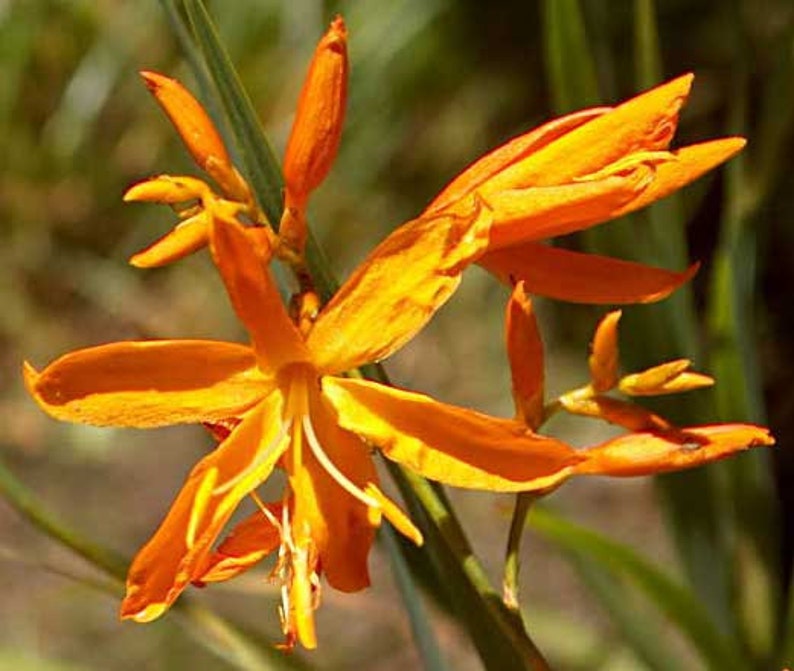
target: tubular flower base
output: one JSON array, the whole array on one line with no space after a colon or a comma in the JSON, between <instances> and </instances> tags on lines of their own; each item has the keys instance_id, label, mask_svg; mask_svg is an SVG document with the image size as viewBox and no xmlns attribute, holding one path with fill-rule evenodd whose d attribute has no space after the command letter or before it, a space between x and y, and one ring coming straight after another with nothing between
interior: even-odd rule
<instances>
[{"instance_id":1,"label":"tubular flower base","mask_svg":"<svg viewBox=\"0 0 794 671\"><path fill-rule=\"evenodd\" d=\"M602 107L585 110L556 119L510 141L475 162L447 186L425 210L425 215L456 211L463 199L475 194L492 212L494 222L488 249L477 262L508 284L523 280L528 293L583 303L632 303L659 301L693 276L698 265L678 273L611 258L544 246L543 240L585 229L642 208L676 191L737 153L745 144L744 138L730 137L672 150L669 146L676 129L679 111L687 97L694 77L690 73L656 87L613 108Z\"/></svg>"},{"instance_id":2,"label":"tubular flower base","mask_svg":"<svg viewBox=\"0 0 794 671\"><path fill-rule=\"evenodd\" d=\"M572 448L554 439L538 436L522 424L448 406L421 395L336 376L343 371L387 356L413 336L457 287L461 269L486 245L489 220L477 211L466 220L447 214L404 226L373 252L304 334L290 320L267 268L269 257L233 219L215 218L211 238L212 253L236 312L251 334L252 346L212 341L161 341L116 343L69 353L40 372L25 364L27 388L44 410L58 419L100 425L150 427L181 423L209 423L224 440L192 470L166 518L131 566L121 616L145 622L160 616L191 581L206 582L229 577L279 547L278 577L284 582L283 614L288 644L297 639L307 648L315 645L312 615L320 570L337 590L356 591L368 585L366 562L375 527L384 515L400 530L418 543L422 538L401 511L380 492L368 449L358 436L368 437L390 457L426 476L460 486L513 492L553 481L582 459ZM253 492L277 466L286 472L290 488L280 514L266 506L213 555L212 547L240 501ZM350 396L361 411L351 410Z\"/></svg>"}]
</instances>

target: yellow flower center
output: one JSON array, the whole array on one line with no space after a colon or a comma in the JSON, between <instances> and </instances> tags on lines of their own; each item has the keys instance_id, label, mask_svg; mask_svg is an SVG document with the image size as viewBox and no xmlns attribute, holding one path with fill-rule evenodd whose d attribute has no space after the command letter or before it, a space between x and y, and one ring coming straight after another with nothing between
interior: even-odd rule
<instances>
[{"instance_id":1,"label":"yellow flower center","mask_svg":"<svg viewBox=\"0 0 794 671\"><path fill-rule=\"evenodd\" d=\"M378 509L382 507L379 501L365 492L348 478L331 459L320 443L311 420L312 395L315 404L319 403L320 375L314 367L305 363L294 363L284 367L278 374L278 380L281 387L285 392L286 404L284 414L284 424L290 427L292 433L291 452L289 467L295 473L299 472L303 465L303 455L304 439L314 457L323 468L345 491L368 507Z\"/></svg>"}]
</instances>

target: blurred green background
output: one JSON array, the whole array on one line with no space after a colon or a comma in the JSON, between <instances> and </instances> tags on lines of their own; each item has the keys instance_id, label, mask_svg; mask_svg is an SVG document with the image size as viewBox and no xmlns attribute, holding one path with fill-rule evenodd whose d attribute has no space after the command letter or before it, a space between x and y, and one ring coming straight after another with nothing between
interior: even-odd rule
<instances>
[{"instance_id":1,"label":"blurred green background","mask_svg":"<svg viewBox=\"0 0 794 671\"><path fill-rule=\"evenodd\" d=\"M724 631L737 632L757 668L780 668L769 651L782 634L794 536L794 394L794 308L794 174L787 161L794 151L794 4L789 0L662 0L652 3L583 0L579 14L569 0L484 2L469 0L369 0L365 2L237 0L207 3L269 137L280 156L309 56L331 17L339 11L347 20L352 68L346 128L335 169L313 199L310 220L339 277L343 277L389 230L418 213L446 182L487 149L567 109L630 98L653 69L639 57L639 12L655 7L660 75L665 79L690 70L697 76L676 144L741 132L751 142L741 161L688 189L672 210L657 210L657 221L684 221L690 259L703 261L688 307L665 311L664 305L628 309L622 338L659 344L649 352L633 345L627 355L638 368L680 354L676 333L689 330L698 344L696 368L718 375L719 393L695 392L690 406L703 410L688 422L767 421L779 441L773 452L743 456L704 486L698 479L657 486L651 481L583 481L566 485L551 502L568 517L629 545L698 589L698 562L739 577L708 606ZM159 2L0 0L0 297L2 460L69 526L130 556L157 525L190 466L210 445L200 428L122 431L59 424L45 417L23 391L19 371L22 359L40 366L68 350L114 340L153 337L242 338L219 281L202 253L167 269L142 272L125 264L128 257L170 228L175 218L163 207L122 204L121 194L132 182L157 173L196 174L197 170L136 74L138 69L155 69L196 87L169 20ZM0 668L27 670L233 668L198 644L174 616L146 626L117 622L118 599L91 588L92 568L37 532L0 499ZM414 343L386 365L396 383L499 415L513 413L502 341L503 288L476 268L466 275L463 288ZM534 639L559 669L651 669L595 584L556 545L532 533L525 544L524 603ZM319 616L320 651L304 657L312 669L406 669L420 665L385 553L378 547L371 560L373 589L351 597L326 590ZM602 308L540 303L542 325L549 352L549 391L559 392L584 381L586 344ZM252 631L279 640L275 590L259 574L196 594ZM454 501L479 553L498 584L511 498L456 491ZM702 512L712 507L734 525L695 559L681 551L683 520ZM431 605L438 642L450 669L481 669L476 652L452 619ZM650 604L642 603L634 612L683 669L703 668L691 646ZM656 240L618 223L611 234L572 242L646 260L665 251ZM589 422L554 425L559 434L584 445L602 437Z\"/></svg>"}]
</instances>

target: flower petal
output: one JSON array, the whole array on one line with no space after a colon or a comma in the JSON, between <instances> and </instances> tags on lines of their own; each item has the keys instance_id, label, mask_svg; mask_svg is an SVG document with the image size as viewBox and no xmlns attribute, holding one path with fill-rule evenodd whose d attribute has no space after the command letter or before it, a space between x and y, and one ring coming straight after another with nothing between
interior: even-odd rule
<instances>
[{"instance_id":1,"label":"flower petal","mask_svg":"<svg viewBox=\"0 0 794 671\"><path fill-rule=\"evenodd\" d=\"M126 596L121 606L121 617L143 622L157 618L170 606L189 582L198 577L213 544L242 498L265 480L288 445L288 438L281 430L282 399L278 392L274 392L250 412L228 438L194 467L159 528L134 559L128 574ZM208 479L214 480L218 485L202 499L198 512L199 497Z\"/></svg>"},{"instance_id":2,"label":"flower petal","mask_svg":"<svg viewBox=\"0 0 794 671\"><path fill-rule=\"evenodd\" d=\"M479 259L478 263L508 284L523 280L528 293L574 302L604 304L641 303L655 302L664 298L690 279L698 269L699 264L694 264L684 272L678 273L627 261L552 247L538 243L525 243L518 246L488 252Z\"/></svg>"},{"instance_id":3,"label":"flower petal","mask_svg":"<svg viewBox=\"0 0 794 671\"><path fill-rule=\"evenodd\" d=\"M518 162L581 125L609 111L607 106L579 111L550 121L533 130L511 140L482 157L466 169L447 186L441 192L426 209L423 216L438 212L463 198L497 173Z\"/></svg>"},{"instance_id":4,"label":"flower petal","mask_svg":"<svg viewBox=\"0 0 794 671\"><path fill-rule=\"evenodd\" d=\"M183 258L205 246L208 242L209 236L209 216L205 210L195 216L181 223L171 231L148 247L132 256L128 262L132 265L139 268L148 268L159 267Z\"/></svg>"},{"instance_id":5,"label":"flower petal","mask_svg":"<svg viewBox=\"0 0 794 671\"><path fill-rule=\"evenodd\" d=\"M684 147L673 152L674 160L661 163L656 166L654 179L635 199L627 203L615 216L621 216L642 208L673 193L729 159L740 151L746 144L746 139L739 137L729 137Z\"/></svg>"},{"instance_id":6,"label":"flower petal","mask_svg":"<svg viewBox=\"0 0 794 671\"><path fill-rule=\"evenodd\" d=\"M597 474L623 477L647 475L691 468L721 459L739 451L758 446L773 445L774 441L766 428L748 424L724 424L688 428L676 431L634 433L622 436L581 452L587 459L575 467L576 474Z\"/></svg>"},{"instance_id":7,"label":"flower petal","mask_svg":"<svg viewBox=\"0 0 794 671\"><path fill-rule=\"evenodd\" d=\"M241 414L267 394L274 384L258 370L251 347L224 342L183 340L166 341L120 342L76 351L63 356L39 372L26 363L24 370L25 382L29 392L46 412L57 419L103 426L153 427L183 423L213 422Z\"/></svg>"},{"instance_id":8,"label":"flower petal","mask_svg":"<svg viewBox=\"0 0 794 671\"><path fill-rule=\"evenodd\" d=\"M281 543L281 530L260 510L258 510L244 520L233 527L223 542L208 556L192 581L197 584L212 582L226 581L246 571L279 547ZM265 504L274 519L279 520L281 516L282 502Z\"/></svg>"},{"instance_id":9,"label":"flower petal","mask_svg":"<svg viewBox=\"0 0 794 671\"><path fill-rule=\"evenodd\" d=\"M360 380L327 377L323 379L323 392L335 407L342 427L360 435L379 447L388 458L399 462L423 476L455 486L498 491L515 491L543 489L556 485L568 477L581 458L574 449L555 439L534 434L518 421L494 418L469 410L440 403L426 396Z\"/></svg>"},{"instance_id":10,"label":"flower petal","mask_svg":"<svg viewBox=\"0 0 794 671\"><path fill-rule=\"evenodd\" d=\"M493 222L490 250L533 241L537 241L586 229L613 219L623 213L653 182L660 163L669 162L668 155L646 153L632 155L631 159L610 166L615 172L606 171L603 175L566 184L504 191L482 197L492 210Z\"/></svg>"},{"instance_id":11,"label":"flower petal","mask_svg":"<svg viewBox=\"0 0 794 671\"><path fill-rule=\"evenodd\" d=\"M412 338L430 319L438 308L444 304L460 283L460 274L487 247L490 222L487 211L478 207L471 216L463 217L442 215L414 220L400 227L385 239L356 270L322 311L307 338L316 366L325 373L338 373L366 363L384 359Z\"/></svg>"},{"instance_id":12,"label":"flower petal","mask_svg":"<svg viewBox=\"0 0 794 671\"><path fill-rule=\"evenodd\" d=\"M532 186L537 187L568 183L575 179L600 170L612 163L637 152L657 151L667 149L676 129L679 111L688 95L694 77L690 74L686 74L638 95L574 129L497 174L481 187L482 195L487 200L491 194L506 190Z\"/></svg>"},{"instance_id":13,"label":"flower petal","mask_svg":"<svg viewBox=\"0 0 794 671\"><path fill-rule=\"evenodd\" d=\"M233 220L222 218L215 218L213 226L211 240L212 255L222 277L235 311L250 333L260 368L274 372L286 363L309 361L309 355L299 331L290 319L267 265L270 259L263 255L263 246L255 244L242 226Z\"/></svg>"},{"instance_id":14,"label":"flower petal","mask_svg":"<svg viewBox=\"0 0 794 671\"><path fill-rule=\"evenodd\" d=\"M514 289L506 310L506 335L508 356L510 364L513 394L518 419L534 430L542 424L544 408L544 356L543 345L531 301L524 291L523 282L519 282Z\"/></svg>"},{"instance_id":15,"label":"flower petal","mask_svg":"<svg viewBox=\"0 0 794 671\"><path fill-rule=\"evenodd\" d=\"M368 507L352 496L327 472L310 451L304 447L303 469L290 473L290 482L295 498L293 525L298 530L304 522L309 526L320 557L322 569L330 585L342 591L351 592L361 590L369 585L367 560L374 537L374 525ZM338 427L326 400L314 393L311 399L310 418L317 438L327 457L353 485L363 490L367 483L377 482L377 474L365 444L358 437Z\"/></svg>"}]
</instances>

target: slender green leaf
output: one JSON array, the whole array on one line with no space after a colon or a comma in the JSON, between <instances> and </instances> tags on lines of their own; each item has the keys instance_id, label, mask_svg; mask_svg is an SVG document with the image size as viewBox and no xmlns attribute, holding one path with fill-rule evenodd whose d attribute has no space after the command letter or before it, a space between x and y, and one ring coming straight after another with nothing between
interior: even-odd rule
<instances>
[{"instance_id":1,"label":"slender green leaf","mask_svg":"<svg viewBox=\"0 0 794 671\"><path fill-rule=\"evenodd\" d=\"M584 18L581 11L578 0L547 0L543 3L544 33L544 45L554 107L559 114L579 108L598 105L600 99L593 58L586 38Z\"/></svg>"},{"instance_id":2,"label":"slender green leaf","mask_svg":"<svg viewBox=\"0 0 794 671\"><path fill-rule=\"evenodd\" d=\"M269 645L264 645L241 632L236 626L205 607L184 596L174 605L172 610L183 625L204 646L242 671L263 671L285 669L301 669L305 667L293 658L287 658ZM120 597L123 587L129 560L116 552L86 539L78 532L68 527L41 503L33 493L8 470L4 463L0 460L0 494L16 511L47 536L72 551L113 580ZM65 575L84 585L108 595L111 585L106 582Z\"/></svg>"},{"instance_id":3,"label":"slender green leaf","mask_svg":"<svg viewBox=\"0 0 794 671\"><path fill-rule=\"evenodd\" d=\"M695 594L671 579L668 575L629 548L584 528L567 521L547 510L535 508L530 516L530 526L563 549L586 561L591 562L615 576L628 580L670 619L700 654L707 668L722 671L734 670L739 671L746 670L749 666L735 640L725 636L716 629L707 610Z\"/></svg>"},{"instance_id":4,"label":"slender green leaf","mask_svg":"<svg viewBox=\"0 0 794 671\"><path fill-rule=\"evenodd\" d=\"M711 366L718 381L715 395L718 416L723 419L765 422L761 384L761 375L755 329L755 317L758 238L764 227L754 225L755 210L765 195L757 189L763 182L756 183L756 190L751 190L748 165L752 157L746 152L727 165L724 211L709 292L708 313L709 334L712 341ZM737 543L736 547L745 551L734 555L736 604L735 612L745 644L762 660L767 659L774 644L776 621L785 603L780 574L776 498L770 476L770 454L751 454L723 465L722 470L727 476L726 505L742 539L749 539L752 545L748 548ZM737 53L737 70L730 102L730 132L743 135L747 126L746 116L749 108L749 69ZM738 44L746 43L746 36L738 25L734 38ZM767 172L763 179L772 179Z\"/></svg>"},{"instance_id":5,"label":"slender green leaf","mask_svg":"<svg viewBox=\"0 0 794 671\"><path fill-rule=\"evenodd\" d=\"M221 42L204 4L199 0L184 0L184 6L192 27L195 40L203 54L206 66L217 89L221 101L233 129L244 164L252 185L266 216L274 228L278 228L283 207L282 199L283 181L279 164L266 138L253 107Z\"/></svg>"},{"instance_id":6,"label":"slender green leaf","mask_svg":"<svg viewBox=\"0 0 794 671\"><path fill-rule=\"evenodd\" d=\"M658 477L656 483L665 504L670 527L690 583L726 630L730 627L729 585L725 511L719 506L714 472L707 469L698 470ZM661 360L685 357L697 362L701 360L697 321L691 285L679 289L661 304L642 310L643 314L627 315L626 326L631 332L634 345L627 348L627 364L646 362L649 351ZM679 192L635 215L635 222L647 236L647 244L637 246L636 259L646 263L679 269L689 264L682 196ZM662 65L654 0L634 0L634 55L637 89L647 89L663 81ZM692 399L668 401L664 409L679 423L696 423L711 414L699 395ZM642 343L640 352L635 343ZM726 559L715 562L718 556Z\"/></svg>"},{"instance_id":7,"label":"slender green leaf","mask_svg":"<svg viewBox=\"0 0 794 671\"><path fill-rule=\"evenodd\" d=\"M544 658L526 633L519 617L507 608L493 588L482 566L474 554L441 489L396 464L387 461L389 470L405 499L410 513L423 532L431 559L435 567L439 586L444 589L457 617L466 625L486 669L496 671L505 669L543 671L549 668Z\"/></svg>"},{"instance_id":8,"label":"slender green leaf","mask_svg":"<svg viewBox=\"0 0 794 671\"><path fill-rule=\"evenodd\" d=\"M394 577L402 597L405 608L408 614L414 640L420 653L426 671L444 671L446 667L436 640L432 633L432 627L418 591L407 564L405 556L397 544L396 533L392 526L387 524L381 528L381 536L388 552Z\"/></svg>"}]
</instances>

